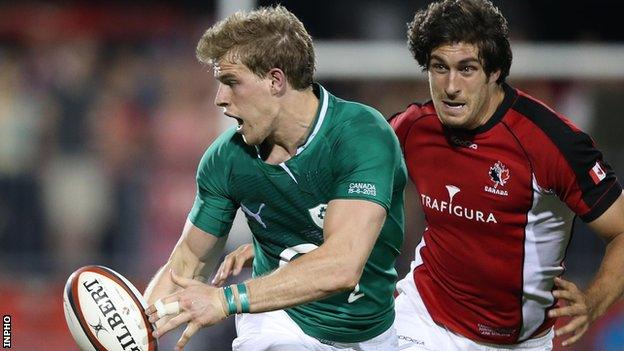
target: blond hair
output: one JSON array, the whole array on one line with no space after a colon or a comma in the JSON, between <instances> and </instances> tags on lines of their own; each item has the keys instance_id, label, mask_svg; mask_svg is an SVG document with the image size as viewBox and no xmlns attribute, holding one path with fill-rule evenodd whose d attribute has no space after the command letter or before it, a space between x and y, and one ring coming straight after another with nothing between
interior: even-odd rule
<instances>
[{"instance_id":1,"label":"blond hair","mask_svg":"<svg viewBox=\"0 0 624 351\"><path fill-rule=\"evenodd\" d=\"M284 72L290 85L297 90L305 89L312 84L315 65L314 51L311 38L298 18L281 5L274 7L266 7L247 13L239 11L209 28L198 42L196 54L199 61L212 65L223 59L233 63L239 62L243 64L259 77L264 77L271 68L279 68Z\"/></svg>"}]
</instances>

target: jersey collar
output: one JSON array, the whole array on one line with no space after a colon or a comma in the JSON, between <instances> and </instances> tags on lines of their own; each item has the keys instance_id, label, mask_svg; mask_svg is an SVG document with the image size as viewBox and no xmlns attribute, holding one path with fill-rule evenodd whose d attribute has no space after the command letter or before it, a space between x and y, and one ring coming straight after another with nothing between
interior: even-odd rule
<instances>
[{"instance_id":1,"label":"jersey collar","mask_svg":"<svg viewBox=\"0 0 624 351\"><path fill-rule=\"evenodd\" d=\"M504 116L511 107L515 101L517 97L517 91L506 83L502 83L502 86L505 96L502 102L498 107L490 119L484 124L474 129L468 130L462 129L461 132L470 135L474 135L486 132L495 126ZM451 129L456 131L456 129Z\"/></svg>"},{"instance_id":2,"label":"jersey collar","mask_svg":"<svg viewBox=\"0 0 624 351\"><path fill-rule=\"evenodd\" d=\"M324 87L317 83L313 83L313 91L315 95L319 98L319 106L318 106L312 130L306 139L303 145L299 146L297 149L295 156L298 155L306 149L311 143L314 139L318 133L326 117L329 103L329 95L327 91ZM258 145L254 145L258 159L262 159L260 149Z\"/></svg>"},{"instance_id":3,"label":"jersey collar","mask_svg":"<svg viewBox=\"0 0 624 351\"><path fill-rule=\"evenodd\" d=\"M328 94L324 87L317 83L313 83L313 90L315 94L319 99L319 107L318 107L312 132L309 134L304 144L300 146L297 150L296 155L298 155L306 149L311 143L319 131L323 123L327 113L329 99Z\"/></svg>"}]
</instances>

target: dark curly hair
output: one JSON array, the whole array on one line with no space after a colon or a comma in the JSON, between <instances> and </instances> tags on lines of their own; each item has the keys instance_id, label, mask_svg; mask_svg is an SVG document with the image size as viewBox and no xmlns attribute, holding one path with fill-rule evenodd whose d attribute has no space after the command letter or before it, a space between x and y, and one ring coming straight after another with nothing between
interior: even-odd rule
<instances>
[{"instance_id":1,"label":"dark curly hair","mask_svg":"<svg viewBox=\"0 0 624 351\"><path fill-rule=\"evenodd\" d=\"M504 82L509 73L512 60L512 54L509 39L509 32L507 22L499 10L489 0L445 0L432 3L427 8L416 13L412 22L408 24L408 46L414 57L424 71L428 69L431 53L438 46L462 42L475 45L479 51L479 58L488 76L495 71L500 70L500 76L497 80L498 84Z\"/></svg>"}]
</instances>

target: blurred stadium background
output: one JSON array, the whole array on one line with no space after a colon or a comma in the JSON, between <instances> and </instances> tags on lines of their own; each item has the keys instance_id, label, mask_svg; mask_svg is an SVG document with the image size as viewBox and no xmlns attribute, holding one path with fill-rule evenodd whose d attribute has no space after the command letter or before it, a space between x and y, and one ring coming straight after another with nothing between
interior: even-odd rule
<instances>
[{"instance_id":1,"label":"blurred stadium background","mask_svg":"<svg viewBox=\"0 0 624 351\"><path fill-rule=\"evenodd\" d=\"M216 135L229 123L211 103L216 86L211 74L194 59L194 47L204 29L236 9L273 4L270 0L163 2L68 1L58 2L26 1L0 1L0 313L13 316L12 345L15 350L77 350L64 323L61 294L63 285L70 272L85 264L104 264L127 276L142 290L159 265L164 262L178 237L194 197L194 172L200 156ZM590 1L495 1L509 20L515 57L510 82L558 109L592 135L622 180L624 172L624 118L620 117L624 91L624 28L612 1ZM415 10L430 1L368 0L320 1L285 1L280 2L296 14L304 23L317 42L317 79L338 96L367 102L388 116L403 109L409 102L428 99L427 84L404 44L405 29ZM585 287L603 255L604 244L579 221L568 252L566 277ZM568 350L624 350L624 305L620 304L594 326L580 344ZM201 332L189 344L188 350L229 350L234 333L232 320ZM411 196L408 200L408 227L405 253L397 265L401 275L405 274L423 226L417 203ZM230 250L250 239L246 225L238 219L226 249ZM160 342L164 349L170 349L177 338L171 335Z\"/></svg>"}]
</instances>

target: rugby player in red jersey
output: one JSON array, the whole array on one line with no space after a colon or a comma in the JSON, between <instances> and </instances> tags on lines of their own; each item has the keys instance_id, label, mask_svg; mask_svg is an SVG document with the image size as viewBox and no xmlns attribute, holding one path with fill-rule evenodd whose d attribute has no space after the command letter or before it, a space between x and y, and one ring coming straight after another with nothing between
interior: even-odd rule
<instances>
[{"instance_id":1,"label":"rugby player in red jersey","mask_svg":"<svg viewBox=\"0 0 624 351\"><path fill-rule=\"evenodd\" d=\"M426 228L409 273L398 285L396 328L401 350L551 350L554 336L563 335L563 345L575 343L593 322L621 297L624 287L624 196L614 173L590 137L564 117L533 97L505 83L512 61L506 19L488 0L444 0L417 12L407 31L409 47L418 64L427 72L432 101L413 105L390 119L403 149L410 177L417 189L426 219ZM562 278L564 259L576 215L607 242L606 254L592 283L583 292L573 283ZM568 316L572 319L555 332L555 317Z\"/></svg>"}]
</instances>

